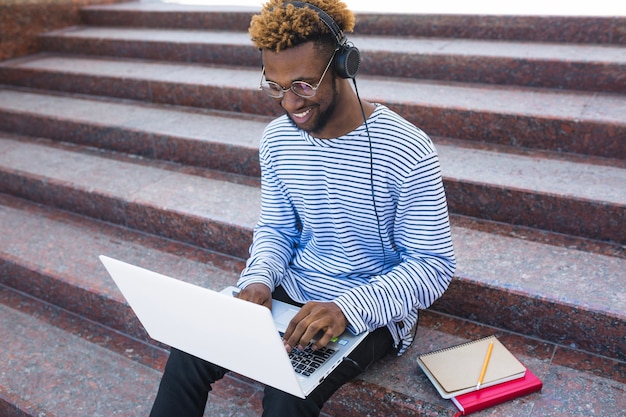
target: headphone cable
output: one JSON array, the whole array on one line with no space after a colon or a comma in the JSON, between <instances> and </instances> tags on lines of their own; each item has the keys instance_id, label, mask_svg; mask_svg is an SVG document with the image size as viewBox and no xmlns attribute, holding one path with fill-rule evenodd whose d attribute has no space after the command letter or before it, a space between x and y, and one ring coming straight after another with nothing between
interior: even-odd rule
<instances>
[{"instance_id":1,"label":"headphone cable","mask_svg":"<svg viewBox=\"0 0 626 417\"><path fill-rule=\"evenodd\" d=\"M374 163L372 142L367 119L362 101L359 94L356 79L352 77L352 79L364 122L365 127L368 139L370 164L370 181L371 187L370 187L373 206L376 219L378 232L383 258L380 274L383 274L386 264L386 257L379 215L376 203L374 185Z\"/></svg>"}]
</instances>

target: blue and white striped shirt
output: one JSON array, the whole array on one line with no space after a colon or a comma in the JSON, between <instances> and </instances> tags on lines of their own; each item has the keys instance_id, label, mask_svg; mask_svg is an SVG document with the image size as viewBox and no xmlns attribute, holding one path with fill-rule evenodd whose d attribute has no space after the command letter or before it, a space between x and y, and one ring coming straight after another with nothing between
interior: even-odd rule
<instances>
[{"instance_id":1,"label":"blue and white striped shirt","mask_svg":"<svg viewBox=\"0 0 626 417\"><path fill-rule=\"evenodd\" d=\"M239 281L240 288L255 283L264 283L272 289L281 284L291 298L302 303L309 301L333 301L341 308L349 323L348 328L355 333L387 326L402 354L411 343L419 309L427 308L446 290L455 270L455 263L447 207L438 158L434 145L425 133L383 105L378 105L368 120L371 148L365 124L344 136L332 139L318 139L297 128L287 116L278 117L266 127L260 146L260 159L262 171L262 192L261 211L247 263Z\"/></svg>"}]
</instances>

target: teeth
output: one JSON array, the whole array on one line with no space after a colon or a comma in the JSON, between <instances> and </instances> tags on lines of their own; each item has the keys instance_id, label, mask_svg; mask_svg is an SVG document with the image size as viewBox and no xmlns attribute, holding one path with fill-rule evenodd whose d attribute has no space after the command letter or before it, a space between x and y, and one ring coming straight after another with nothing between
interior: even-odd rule
<instances>
[{"instance_id":1,"label":"teeth","mask_svg":"<svg viewBox=\"0 0 626 417\"><path fill-rule=\"evenodd\" d=\"M310 111L310 110L311 109L307 110L301 113L294 113L294 116L298 118L301 118L306 116Z\"/></svg>"}]
</instances>

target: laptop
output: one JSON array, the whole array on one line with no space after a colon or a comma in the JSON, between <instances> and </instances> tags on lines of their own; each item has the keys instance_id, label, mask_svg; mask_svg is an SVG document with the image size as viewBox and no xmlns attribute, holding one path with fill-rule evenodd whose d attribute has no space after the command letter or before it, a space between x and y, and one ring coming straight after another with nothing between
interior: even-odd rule
<instances>
[{"instance_id":1,"label":"laptop","mask_svg":"<svg viewBox=\"0 0 626 417\"><path fill-rule=\"evenodd\" d=\"M201 287L105 256L100 255L100 259L149 335L153 339L300 398L304 398L320 384L366 336L367 332L355 335L348 331L333 340L323 349L313 352L293 352L305 355L304 364L291 359L284 346L281 335L286 329L291 319L300 308L274 299L271 311L263 306L235 298L237 287L228 287L219 292Z\"/></svg>"}]
</instances>

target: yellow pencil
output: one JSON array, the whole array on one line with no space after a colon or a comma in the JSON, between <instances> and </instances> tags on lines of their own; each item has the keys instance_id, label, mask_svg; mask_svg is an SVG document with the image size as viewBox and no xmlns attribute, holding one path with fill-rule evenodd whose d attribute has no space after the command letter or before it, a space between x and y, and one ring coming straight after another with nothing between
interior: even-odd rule
<instances>
[{"instance_id":1,"label":"yellow pencil","mask_svg":"<svg viewBox=\"0 0 626 417\"><path fill-rule=\"evenodd\" d=\"M493 347L493 341L491 341L488 348L486 356L484 360L484 361L480 375L476 388L476 390L479 390L480 386L482 383L489 363Z\"/></svg>"}]
</instances>

